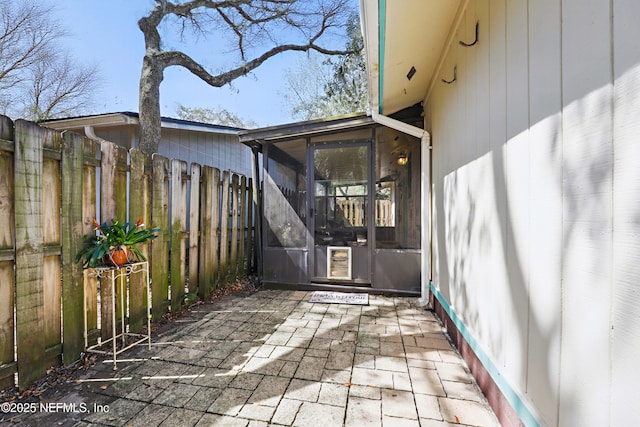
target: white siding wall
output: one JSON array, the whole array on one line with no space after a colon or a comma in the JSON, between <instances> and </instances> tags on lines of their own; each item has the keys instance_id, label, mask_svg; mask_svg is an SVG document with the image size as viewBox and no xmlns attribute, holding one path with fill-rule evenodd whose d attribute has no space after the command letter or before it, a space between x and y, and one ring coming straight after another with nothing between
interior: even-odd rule
<instances>
[{"instance_id":1,"label":"white siding wall","mask_svg":"<svg viewBox=\"0 0 640 427\"><path fill-rule=\"evenodd\" d=\"M433 145L434 251L433 282L499 370L501 376L543 422L551 426L634 425L640 417L640 376L634 362L640 354L640 119L640 1L632 0L471 0L439 77L449 79L456 64L459 80L450 86L439 81L427 103L427 126L431 129ZM472 40L475 21L480 20L480 43L474 47L459 47L457 40Z\"/></svg>"},{"instance_id":2,"label":"white siding wall","mask_svg":"<svg viewBox=\"0 0 640 427\"><path fill-rule=\"evenodd\" d=\"M222 170L229 170L251 177L251 152L250 148L240 143L237 136L230 135L212 134L197 132L188 132L169 129L162 129L162 137L158 151L170 159L174 158L185 160L189 164L193 162L216 167Z\"/></svg>"},{"instance_id":3,"label":"white siding wall","mask_svg":"<svg viewBox=\"0 0 640 427\"><path fill-rule=\"evenodd\" d=\"M238 136L204 132L170 129L164 128L158 150L160 154L170 159L174 158L186 161L188 166L192 163L216 167L222 170L229 170L251 177L251 152L250 148L239 142ZM126 129L95 129L98 136L104 139L120 144L129 148L138 146L138 138L137 131L131 126Z\"/></svg>"}]
</instances>

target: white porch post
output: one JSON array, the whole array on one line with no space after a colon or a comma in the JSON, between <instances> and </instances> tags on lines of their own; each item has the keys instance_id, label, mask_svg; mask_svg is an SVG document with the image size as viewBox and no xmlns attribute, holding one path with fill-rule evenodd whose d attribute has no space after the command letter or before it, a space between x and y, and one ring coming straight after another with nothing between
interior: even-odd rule
<instances>
[{"instance_id":1,"label":"white porch post","mask_svg":"<svg viewBox=\"0 0 640 427\"><path fill-rule=\"evenodd\" d=\"M429 133L425 131L421 138L421 241L421 296L420 301L421 305L426 306L429 301L429 285L431 278L431 263L432 259L431 254L431 194L430 188L431 184L430 179L431 174L430 170L431 160L431 141Z\"/></svg>"}]
</instances>

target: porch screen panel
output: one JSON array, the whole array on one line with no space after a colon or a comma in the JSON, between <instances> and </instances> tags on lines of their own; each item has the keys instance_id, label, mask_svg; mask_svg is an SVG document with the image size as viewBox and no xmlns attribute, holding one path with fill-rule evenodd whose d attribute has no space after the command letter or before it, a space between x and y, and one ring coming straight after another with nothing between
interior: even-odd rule
<instances>
[{"instance_id":1,"label":"porch screen panel","mask_svg":"<svg viewBox=\"0 0 640 427\"><path fill-rule=\"evenodd\" d=\"M307 243L306 236L306 191L305 158L303 154L299 156L294 153L287 153L286 148L273 144L269 149L265 186L264 209L267 228L267 245L271 247L306 248Z\"/></svg>"},{"instance_id":2,"label":"porch screen panel","mask_svg":"<svg viewBox=\"0 0 640 427\"><path fill-rule=\"evenodd\" d=\"M420 249L421 228L420 223L420 173L421 157L419 140L387 128L382 128L377 131L376 163L375 225L376 239L376 248L381 249Z\"/></svg>"},{"instance_id":3,"label":"porch screen panel","mask_svg":"<svg viewBox=\"0 0 640 427\"><path fill-rule=\"evenodd\" d=\"M367 246L367 222L368 208L367 204L368 190L368 147L364 145L350 147L328 148L317 148L314 152L314 183L315 241L316 245L361 246Z\"/></svg>"}]
</instances>

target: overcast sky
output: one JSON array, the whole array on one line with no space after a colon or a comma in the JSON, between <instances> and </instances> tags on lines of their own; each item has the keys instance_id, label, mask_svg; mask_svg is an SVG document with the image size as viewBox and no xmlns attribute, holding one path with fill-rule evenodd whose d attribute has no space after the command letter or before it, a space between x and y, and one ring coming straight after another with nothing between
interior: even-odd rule
<instances>
[{"instance_id":1,"label":"overcast sky","mask_svg":"<svg viewBox=\"0 0 640 427\"><path fill-rule=\"evenodd\" d=\"M138 86L144 47L143 36L137 25L138 19L146 14L153 6L153 0L54 0L58 17L71 34L63 41L71 54L79 60L97 64L101 71L103 86L93 112L98 113L121 111L138 111ZM248 77L241 77L234 82L232 87L211 88L183 68L173 67L165 71L165 78L161 86L161 115L175 117L175 110L179 103L188 107L223 107L245 119L251 119L261 127L291 122L288 106L284 104L279 93L283 91L283 71L287 68L294 68L298 58L304 58L305 53L286 53L269 60ZM202 43L203 48L214 41Z\"/></svg>"}]
</instances>

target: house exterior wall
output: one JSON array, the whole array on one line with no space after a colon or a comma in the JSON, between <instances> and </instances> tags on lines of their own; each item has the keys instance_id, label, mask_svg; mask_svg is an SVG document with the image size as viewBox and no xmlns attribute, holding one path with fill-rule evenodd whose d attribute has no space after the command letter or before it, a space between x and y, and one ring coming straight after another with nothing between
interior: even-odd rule
<instances>
[{"instance_id":1,"label":"house exterior wall","mask_svg":"<svg viewBox=\"0 0 640 427\"><path fill-rule=\"evenodd\" d=\"M249 147L240 143L237 135L211 134L196 132L187 132L170 129L163 129L158 151L169 158L178 158L184 160L189 164L193 162L217 167L222 170L230 170L235 173L239 173L247 177L251 177L251 151Z\"/></svg>"},{"instance_id":2,"label":"house exterior wall","mask_svg":"<svg viewBox=\"0 0 640 427\"><path fill-rule=\"evenodd\" d=\"M472 348L490 362L490 373L514 406L523 403L528 409L516 409L525 423L554 426L597 425L632 425L640 418L639 393L640 376L634 362L640 352L640 286L640 71L640 3L635 0L470 0L427 104L425 124L432 134L433 261L432 284L475 342ZM480 22L479 44L465 49L456 42L473 40L476 20ZM439 78L449 79L457 65L457 81L446 85Z\"/></svg>"},{"instance_id":3,"label":"house exterior wall","mask_svg":"<svg viewBox=\"0 0 640 427\"><path fill-rule=\"evenodd\" d=\"M250 148L239 142L238 136L222 134L163 128L161 140L157 152L170 159L175 158L186 161L188 165L192 163L217 167L222 170L229 170L251 178L251 152ZM95 133L101 138L129 147L138 147L138 137L137 128L132 126L113 128L96 128Z\"/></svg>"}]
</instances>

